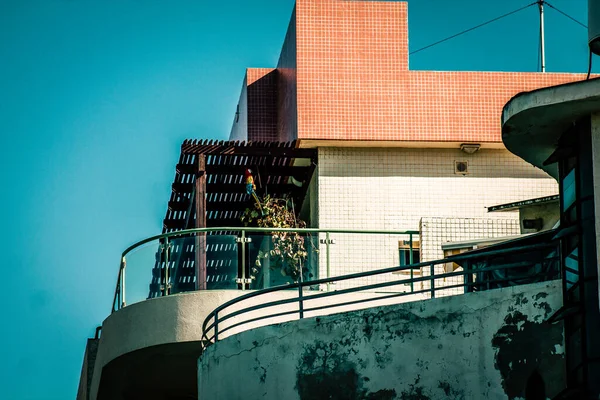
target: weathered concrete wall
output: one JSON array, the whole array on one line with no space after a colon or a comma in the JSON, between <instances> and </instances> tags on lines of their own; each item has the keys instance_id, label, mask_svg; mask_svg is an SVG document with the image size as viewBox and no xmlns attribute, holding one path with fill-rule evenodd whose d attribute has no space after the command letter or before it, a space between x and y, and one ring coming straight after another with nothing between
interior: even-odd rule
<instances>
[{"instance_id":1,"label":"weathered concrete wall","mask_svg":"<svg viewBox=\"0 0 600 400\"><path fill-rule=\"evenodd\" d=\"M125 372L134 368L140 374L138 363L155 362L163 366L169 362L173 362L171 369L178 368L186 363L178 363L178 353L194 348L193 343L200 344L203 322L208 314L220 305L234 298L250 292L231 290L207 290L180 294L152 299L134 304L112 314L104 322L92 380L90 388L90 399L106 398L98 393L112 393L126 383L133 388L132 377ZM220 338L269 324L275 324L298 319L298 304L293 302L288 304L279 304L248 312L220 323ZM420 300L420 295L407 295L403 297L381 298L387 293L359 292L336 296L337 303L350 303L343 306L333 307L305 312L305 317L314 317L339 312L353 311L370 307L384 306L401 302ZM230 306L227 310L227 314L231 314L243 308L290 298L298 296L297 291L291 290L266 294L248 299L241 303ZM307 290L303 293L305 309L321 307L333 303L329 298L313 298L321 291ZM262 316L291 310L291 314L254 321L222 332L227 327ZM103 378L106 367L112 363L112 378ZM148 354L154 354L154 349L156 354L162 354L160 361L140 361L153 358ZM162 389L170 389L169 379L159 380L164 386L154 385ZM150 375L154 365L144 365ZM191 385L196 386L196 378L192 376ZM193 346L182 346L185 342ZM111 394L110 399L118 398ZM368 303L365 299L374 299ZM145 399L152 398L146 395Z\"/></svg>"},{"instance_id":2,"label":"weathered concrete wall","mask_svg":"<svg viewBox=\"0 0 600 400\"><path fill-rule=\"evenodd\" d=\"M407 400L450 399L523 399L527 382L537 369L545 383L546 396L550 398L564 387L563 364L563 337L561 325L548 325L543 322L561 303L560 283L556 281L492 291L442 298L307 319L259 328L232 336L208 348L198 363L199 399L400 399Z\"/></svg>"}]
</instances>

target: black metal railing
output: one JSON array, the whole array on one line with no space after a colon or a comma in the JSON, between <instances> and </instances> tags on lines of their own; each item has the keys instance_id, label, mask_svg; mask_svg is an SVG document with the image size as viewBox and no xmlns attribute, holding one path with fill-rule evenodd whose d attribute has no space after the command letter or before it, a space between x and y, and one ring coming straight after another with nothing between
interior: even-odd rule
<instances>
[{"instance_id":1,"label":"black metal railing","mask_svg":"<svg viewBox=\"0 0 600 400\"><path fill-rule=\"evenodd\" d=\"M411 301L444 296L558 279L560 275L558 240L521 246L516 243L513 247L463 254L439 260L321 279L278 286L246 294L220 305L207 316L203 324L202 342L204 347L234 333L256 327L321 315L326 315L346 307L344 311L402 302L406 296L416 296ZM402 274L408 271L419 271L420 276L403 279L390 279L390 274ZM458 264L464 266L458 270L446 272L445 266ZM347 286L339 290L322 291L323 286ZM413 289L420 285L417 291Z\"/></svg>"}]
</instances>

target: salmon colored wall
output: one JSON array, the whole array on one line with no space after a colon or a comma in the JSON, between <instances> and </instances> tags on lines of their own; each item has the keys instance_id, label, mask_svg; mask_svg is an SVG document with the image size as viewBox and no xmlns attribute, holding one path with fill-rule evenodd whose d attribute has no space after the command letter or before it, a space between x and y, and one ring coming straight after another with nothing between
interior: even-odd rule
<instances>
[{"instance_id":1,"label":"salmon colored wall","mask_svg":"<svg viewBox=\"0 0 600 400\"><path fill-rule=\"evenodd\" d=\"M330 0L298 0L296 5L297 43L297 71L298 139L370 140L501 142L500 117L503 106L511 97L520 92L582 79L582 75L568 74L408 71L408 11L406 2L385 2Z\"/></svg>"},{"instance_id":2,"label":"salmon colored wall","mask_svg":"<svg viewBox=\"0 0 600 400\"><path fill-rule=\"evenodd\" d=\"M269 69L248 69L248 140L287 140L295 139L332 140L363 140L501 143L500 117L504 104L516 93L583 79L583 74L526 73L514 72L442 72L409 70L408 39L408 6L407 2L328 0L297 0L284 43L276 72ZM251 113L258 113L253 119Z\"/></svg>"}]
</instances>

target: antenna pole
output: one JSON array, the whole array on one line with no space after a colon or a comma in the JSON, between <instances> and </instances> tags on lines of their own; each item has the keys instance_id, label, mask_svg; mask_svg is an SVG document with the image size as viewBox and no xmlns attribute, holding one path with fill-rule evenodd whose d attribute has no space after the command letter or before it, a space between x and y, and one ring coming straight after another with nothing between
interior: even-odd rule
<instances>
[{"instance_id":1,"label":"antenna pole","mask_svg":"<svg viewBox=\"0 0 600 400\"><path fill-rule=\"evenodd\" d=\"M545 0L538 0L538 4L540 16L540 40L541 62L541 72L544 73L546 72L545 55L545 36L544 31L545 33L544 24L544 6Z\"/></svg>"}]
</instances>

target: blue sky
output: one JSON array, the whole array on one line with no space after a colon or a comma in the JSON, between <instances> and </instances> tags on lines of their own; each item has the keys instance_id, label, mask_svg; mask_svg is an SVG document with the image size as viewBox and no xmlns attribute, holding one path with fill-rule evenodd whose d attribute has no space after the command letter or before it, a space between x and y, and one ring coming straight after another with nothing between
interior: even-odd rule
<instances>
[{"instance_id":1,"label":"blue sky","mask_svg":"<svg viewBox=\"0 0 600 400\"><path fill-rule=\"evenodd\" d=\"M0 389L5 399L66 399L75 397L86 339L110 312L120 253L133 242L160 232L180 144L184 138L228 138L245 67L270 67L276 64L294 0L169 1L145 0L0 0L0 175L3 188L0 197L0 268L4 283L0 299L5 304L0 332ZM410 57L411 69L533 71L537 68L538 24L536 6L512 16ZM507 0L502 2L409 0L410 47L411 51L527 4L528 1ZM549 8L546 14L548 71L586 72L587 68L587 31ZM552 4L587 24L587 0L552 0Z\"/></svg>"}]
</instances>

